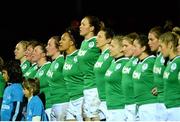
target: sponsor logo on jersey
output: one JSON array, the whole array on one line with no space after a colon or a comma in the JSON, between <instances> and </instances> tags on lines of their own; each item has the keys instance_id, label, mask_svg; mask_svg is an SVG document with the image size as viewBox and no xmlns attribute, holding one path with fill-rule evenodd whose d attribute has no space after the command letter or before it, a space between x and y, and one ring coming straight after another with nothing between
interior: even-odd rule
<instances>
[{"instance_id":1,"label":"sponsor logo on jersey","mask_svg":"<svg viewBox=\"0 0 180 122\"><path fill-rule=\"evenodd\" d=\"M73 65L65 63L64 65L64 69L67 70L71 70L72 66Z\"/></svg>"},{"instance_id":2,"label":"sponsor logo on jersey","mask_svg":"<svg viewBox=\"0 0 180 122\"><path fill-rule=\"evenodd\" d=\"M104 56L104 60L108 59L109 57L109 53L106 53Z\"/></svg>"},{"instance_id":3,"label":"sponsor logo on jersey","mask_svg":"<svg viewBox=\"0 0 180 122\"><path fill-rule=\"evenodd\" d=\"M85 55L87 51L85 50L80 50L78 53L79 56L84 56Z\"/></svg>"},{"instance_id":4,"label":"sponsor logo on jersey","mask_svg":"<svg viewBox=\"0 0 180 122\"><path fill-rule=\"evenodd\" d=\"M134 71L133 74L133 78L136 79L140 79L141 73Z\"/></svg>"},{"instance_id":5,"label":"sponsor logo on jersey","mask_svg":"<svg viewBox=\"0 0 180 122\"><path fill-rule=\"evenodd\" d=\"M105 76L106 76L110 77L112 73L112 71L108 70L107 69Z\"/></svg>"},{"instance_id":6,"label":"sponsor logo on jersey","mask_svg":"<svg viewBox=\"0 0 180 122\"><path fill-rule=\"evenodd\" d=\"M96 62L95 64L95 68L100 68L102 66L103 62Z\"/></svg>"},{"instance_id":7,"label":"sponsor logo on jersey","mask_svg":"<svg viewBox=\"0 0 180 122\"><path fill-rule=\"evenodd\" d=\"M148 68L148 64L146 62L144 65L143 63L142 70L143 71L144 71Z\"/></svg>"},{"instance_id":8,"label":"sponsor logo on jersey","mask_svg":"<svg viewBox=\"0 0 180 122\"><path fill-rule=\"evenodd\" d=\"M168 79L169 75L169 73L168 72L164 72L163 77L164 79Z\"/></svg>"},{"instance_id":9,"label":"sponsor logo on jersey","mask_svg":"<svg viewBox=\"0 0 180 122\"><path fill-rule=\"evenodd\" d=\"M171 66L171 71L173 71L177 68L177 64L175 63L174 62Z\"/></svg>"},{"instance_id":10,"label":"sponsor logo on jersey","mask_svg":"<svg viewBox=\"0 0 180 122\"><path fill-rule=\"evenodd\" d=\"M161 74L161 67L158 67L154 66L153 71L153 73L157 74Z\"/></svg>"},{"instance_id":11,"label":"sponsor logo on jersey","mask_svg":"<svg viewBox=\"0 0 180 122\"><path fill-rule=\"evenodd\" d=\"M95 45L94 42L90 42L88 46L89 46L89 48L95 47L93 46Z\"/></svg>"},{"instance_id":12,"label":"sponsor logo on jersey","mask_svg":"<svg viewBox=\"0 0 180 122\"><path fill-rule=\"evenodd\" d=\"M125 74L129 74L131 69L130 67L123 67L122 73Z\"/></svg>"}]
</instances>

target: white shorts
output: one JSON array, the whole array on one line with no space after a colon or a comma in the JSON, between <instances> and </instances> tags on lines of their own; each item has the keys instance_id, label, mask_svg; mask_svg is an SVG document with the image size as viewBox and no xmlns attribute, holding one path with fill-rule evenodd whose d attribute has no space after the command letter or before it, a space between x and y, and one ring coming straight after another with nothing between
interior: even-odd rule
<instances>
[{"instance_id":1,"label":"white shorts","mask_svg":"<svg viewBox=\"0 0 180 122\"><path fill-rule=\"evenodd\" d=\"M125 111L126 121L135 121L136 119L136 104L131 104L129 105L125 105Z\"/></svg>"},{"instance_id":2,"label":"white shorts","mask_svg":"<svg viewBox=\"0 0 180 122\"><path fill-rule=\"evenodd\" d=\"M49 108L45 110L46 113L48 117L49 122L51 118L50 116L51 112L51 108Z\"/></svg>"},{"instance_id":3,"label":"white shorts","mask_svg":"<svg viewBox=\"0 0 180 122\"><path fill-rule=\"evenodd\" d=\"M70 101L69 104L67 111L66 120L72 120L83 121L82 112L83 97L82 97L80 98L79 98L75 100Z\"/></svg>"},{"instance_id":4,"label":"white shorts","mask_svg":"<svg viewBox=\"0 0 180 122\"><path fill-rule=\"evenodd\" d=\"M100 104L100 100L99 100L97 88L93 88L91 89L87 89L83 91L84 96L83 105L83 117L86 118L90 118L99 117L98 113L98 109Z\"/></svg>"},{"instance_id":5,"label":"white shorts","mask_svg":"<svg viewBox=\"0 0 180 122\"><path fill-rule=\"evenodd\" d=\"M168 108L167 111L167 115L168 113L167 118L168 116L167 121L180 121L180 107L175 107L173 108Z\"/></svg>"},{"instance_id":6,"label":"white shorts","mask_svg":"<svg viewBox=\"0 0 180 122\"><path fill-rule=\"evenodd\" d=\"M106 101L102 101L100 104L99 109L98 107L98 112L100 120L105 119L107 118L107 114L108 114L107 108Z\"/></svg>"},{"instance_id":7,"label":"white shorts","mask_svg":"<svg viewBox=\"0 0 180 122\"><path fill-rule=\"evenodd\" d=\"M51 120L49 121L64 121L65 119L66 114L69 102L65 102L67 103L54 104L52 107L51 112Z\"/></svg>"},{"instance_id":8,"label":"white shorts","mask_svg":"<svg viewBox=\"0 0 180 122\"><path fill-rule=\"evenodd\" d=\"M164 103L157 103L157 107L156 105L157 109L156 107L157 111L157 121L166 121L167 119L167 111L166 107Z\"/></svg>"},{"instance_id":9,"label":"white shorts","mask_svg":"<svg viewBox=\"0 0 180 122\"><path fill-rule=\"evenodd\" d=\"M124 109L116 109L112 110L108 110L108 115L106 121L111 121L109 122L114 121L125 121L125 116Z\"/></svg>"},{"instance_id":10,"label":"white shorts","mask_svg":"<svg viewBox=\"0 0 180 122\"><path fill-rule=\"evenodd\" d=\"M157 109L157 103L149 103L151 104L147 104L141 105L139 106L138 109L139 120L142 121L157 121L158 116Z\"/></svg>"}]
</instances>

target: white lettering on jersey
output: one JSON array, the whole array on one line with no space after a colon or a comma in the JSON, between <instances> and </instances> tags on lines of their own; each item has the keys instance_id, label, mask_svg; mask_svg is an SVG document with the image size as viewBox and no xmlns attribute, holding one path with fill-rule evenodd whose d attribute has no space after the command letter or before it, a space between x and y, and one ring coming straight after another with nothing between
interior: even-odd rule
<instances>
[{"instance_id":1,"label":"white lettering on jersey","mask_svg":"<svg viewBox=\"0 0 180 122\"><path fill-rule=\"evenodd\" d=\"M26 72L24 76L29 76L30 74L30 72Z\"/></svg>"},{"instance_id":2,"label":"white lettering on jersey","mask_svg":"<svg viewBox=\"0 0 180 122\"><path fill-rule=\"evenodd\" d=\"M133 71L133 78L136 79L140 79L141 73L139 73L135 71L134 73Z\"/></svg>"},{"instance_id":3,"label":"white lettering on jersey","mask_svg":"<svg viewBox=\"0 0 180 122\"><path fill-rule=\"evenodd\" d=\"M156 65L153 69L153 73L157 74L161 74L161 67L156 67Z\"/></svg>"},{"instance_id":4,"label":"white lettering on jersey","mask_svg":"<svg viewBox=\"0 0 180 122\"><path fill-rule=\"evenodd\" d=\"M96 62L95 67L96 68L100 68L102 66L103 62Z\"/></svg>"},{"instance_id":5,"label":"white lettering on jersey","mask_svg":"<svg viewBox=\"0 0 180 122\"><path fill-rule=\"evenodd\" d=\"M2 104L2 109L9 110L11 108L9 107L11 106L7 105Z\"/></svg>"},{"instance_id":6,"label":"white lettering on jersey","mask_svg":"<svg viewBox=\"0 0 180 122\"><path fill-rule=\"evenodd\" d=\"M110 77L112 73L112 71L107 70L105 76L106 76Z\"/></svg>"},{"instance_id":7,"label":"white lettering on jersey","mask_svg":"<svg viewBox=\"0 0 180 122\"><path fill-rule=\"evenodd\" d=\"M52 72L49 70L48 69L47 76L52 78L53 76L53 72Z\"/></svg>"},{"instance_id":8,"label":"white lettering on jersey","mask_svg":"<svg viewBox=\"0 0 180 122\"><path fill-rule=\"evenodd\" d=\"M67 70L71 70L72 66L73 65L65 63L64 65L64 69Z\"/></svg>"},{"instance_id":9,"label":"white lettering on jersey","mask_svg":"<svg viewBox=\"0 0 180 122\"><path fill-rule=\"evenodd\" d=\"M84 51L85 50L80 50L78 53L79 56L84 56L85 55L87 51L86 50Z\"/></svg>"},{"instance_id":10,"label":"white lettering on jersey","mask_svg":"<svg viewBox=\"0 0 180 122\"><path fill-rule=\"evenodd\" d=\"M127 67L123 67L123 71L122 69L123 74L129 74L131 69L132 68Z\"/></svg>"},{"instance_id":11,"label":"white lettering on jersey","mask_svg":"<svg viewBox=\"0 0 180 122\"><path fill-rule=\"evenodd\" d=\"M168 79L169 75L169 73L168 72L164 72L163 77L164 79Z\"/></svg>"}]
</instances>

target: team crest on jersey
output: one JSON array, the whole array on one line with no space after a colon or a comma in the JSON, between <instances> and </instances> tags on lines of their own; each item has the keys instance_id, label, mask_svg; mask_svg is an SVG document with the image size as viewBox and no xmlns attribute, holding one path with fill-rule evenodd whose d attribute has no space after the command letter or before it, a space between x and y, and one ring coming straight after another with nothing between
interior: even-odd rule
<instances>
[{"instance_id":1,"label":"team crest on jersey","mask_svg":"<svg viewBox=\"0 0 180 122\"><path fill-rule=\"evenodd\" d=\"M90 42L89 44L89 48L92 48L94 46L94 42Z\"/></svg>"},{"instance_id":2,"label":"team crest on jersey","mask_svg":"<svg viewBox=\"0 0 180 122\"><path fill-rule=\"evenodd\" d=\"M73 59L74 62L77 62L77 57L76 55Z\"/></svg>"},{"instance_id":3,"label":"team crest on jersey","mask_svg":"<svg viewBox=\"0 0 180 122\"><path fill-rule=\"evenodd\" d=\"M59 63L56 63L54 67L56 70L59 66Z\"/></svg>"},{"instance_id":4,"label":"team crest on jersey","mask_svg":"<svg viewBox=\"0 0 180 122\"><path fill-rule=\"evenodd\" d=\"M27 65L28 64L24 64L22 67L22 69L26 69Z\"/></svg>"},{"instance_id":5,"label":"team crest on jersey","mask_svg":"<svg viewBox=\"0 0 180 122\"><path fill-rule=\"evenodd\" d=\"M44 70L41 70L39 74L39 76L42 76L44 74Z\"/></svg>"},{"instance_id":6,"label":"team crest on jersey","mask_svg":"<svg viewBox=\"0 0 180 122\"><path fill-rule=\"evenodd\" d=\"M137 65L138 59L137 57L133 62L132 61L133 66Z\"/></svg>"},{"instance_id":7,"label":"team crest on jersey","mask_svg":"<svg viewBox=\"0 0 180 122\"><path fill-rule=\"evenodd\" d=\"M2 104L2 109L8 109L6 110L10 109L10 105L6 105Z\"/></svg>"},{"instance_id":8,"label":"team crest on jersey","mask_svg":"<svg viewBox=\"0 0 180 122\"><path fill-rule=\"evenodd\" d=\"M175 70L177 66L176 63L173 63L171 66L171 71Z\"/></svg>"},{"instance_id":9,"label":"team crest on jersey","mask_svg":"<svg viewBox=\"0 0 180 122\"><path fill-rule=\"evenodd\" d=\"M148 64L146 62L144 65L143 63L142 70L144 71L148 68Z\"/></svg>"},{"instance_id":10,"label":"team crest on jersey","mask_svg":"<svg viewBox=\"0 0 180 122\"><path fill-rule=\"evenodd\" d=\"M38 66L36 66L32 69L37 70L38 68Z\"/></svg>"},{"instance_id":11,"label":"team crest on jersey","mask_svg":"<svg viewBox=\"0 0 180 122\"><path fill-rule=\"evenodd\" d=\"M109 53L106 53L104 56L104 60L108 59L109 57Z\"/></svg>"},{"instance_id":12,"label":"team crest on jersey","mask_svg":"<svg viewBox=\"0 0 180 122\"><path fill-rule=\"evenodd\" d=\"M162 56L160 60L161 64L164 64L165 62L165 60Z\"/></svg>"},{"instance_id":13,"label":"team crest on jersey","mask_svg":"<svg viewBox=\"0 0 180 122\"><path fill-rule=\"evenodd\" d=\"M120 69L121 65L122 64L117 64L116 66L116 70Z\"/></svg>"}]
</instances>

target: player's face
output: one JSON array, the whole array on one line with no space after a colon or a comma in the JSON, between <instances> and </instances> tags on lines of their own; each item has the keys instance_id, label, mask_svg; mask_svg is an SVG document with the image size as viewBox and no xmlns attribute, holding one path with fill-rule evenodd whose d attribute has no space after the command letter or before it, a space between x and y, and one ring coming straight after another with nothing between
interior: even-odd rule
<instances>
[{"instance_id":1,"label":"player's face","mask_svg":"<svg viewBox=\"0 0 180 122\"><path fill-rule=\"evenodd\" d=\"M149 33L148 36L148 41L149 39L148 43L151 50L152 51L158 51L159 47L159 41L156 37L154 33L152 32L153 33Z\"/></svg>"},{"instance_id":2,"label":"player's face","mask_svg":"<svg viewBox=\"0 0 180 122\"><path fill-rule=\"evenodd\" d=\"M32 61L34 62L38 62L41 58L45 56L45 53L42 51L41 46L36 46L33 51L32 56Z\"/></svg>"},{"instance_id":3,"label":"player's face","mask_svg":"<svg viewBox=\"0 0 180 122\"><path fill-rule=\"evenodd\" d=\"M30 44L27 48L27 50L25 52L25 56L27 60L31 61L32 57L33 48Z\"/></svg>"},{"instance_id":4,"label":"player's face","mask_svg":"<svg viewBox=\"0 0 180 122\"><path fill-rule=\"evenodd\" d=\"M28 89L24 88L23 87L23 92L26 98L30 98L32 95Z\"/></svg>"},{"instance_id":5,"label":"player's face","mask_svg":"<svg viewBox=\"0 0 180 122\"><path fill-rule=\"evenodd\" d=\"M9 80L8 72L6 70L2 70L2 74L3 78L6 82Z\"/></svg>"},{"instance_id":6,"label":"player's face","mask_svg":"<svg viewBox=\"0 0 180 122\"><path fill-rule=\"evenodd\" d=\"M136 40L133 42L134 48L134 56L138 57L142 54L143 50L143 49L139 43L138 40Z\"/></svg>"},{"instance_id":7,"label":"player's face","mask_svg":"<svg viewBox=\"0 0 180 122\"><path fill-rule=\"evenodd\" d=\"M15 48L14 53L15 55L15 59L19 60L24 57L25 53L25 51L22 44L20 43L18 43Z\"/></svg>"},{"instance_id":8,"label":"player's face","mask_svg":"<svg viewBox=\"0 0 180 122\"><path fill-rule=\"evenodd\" d=\"M59 42L60 45L59 48L60 51L67 51L73 43L71 40L72 39L68 36L71 36L67 33L65 33L61 36L61 40Z\"/></svg>"},{"instance_id":9,"label":"player's face","mask_svg":"<svg viewBox=\"0 0 180 122\"><path fill-rule=\"evenodd\" d=\"M130 42L124 39L122 43L123 43L123 50L124 54L126 57L130 57L133 56L134 52L134 46L130 43L128 43Z\"/></svg>"},{"instance_id":10,"label":"player's face","mask_svg":"<svg viewBox=\"0 0 180 122\"><path fill-rule=\"evenodd\" d=\"M96 46L101 49L102 47L103 49L103 45L104 46L108 43L109 43L107 39L106 38L105 34L107 34L103 31L99 31L97 35L97 37Z\"/></svg>"},{"instance_id":11,"label":"player's face","mask_svg":"<svg viewBox=\"0 0 180 122\"><path fill-rule=\"evenodd\" d=\"M88 18L83 18L81 22L80 29L80 35L85 37L87 35L92 31L94 31L91 29L93 29L91 25L90 26Z\"/></svg>"},{"instance_id":12,"label":"player's face","mask_svg":"<svg viewBox=\"0 0 180 122\"><path fill-rule=\"evenodd\" d=\"M164 57L168 57L169 55L169 51L170 51L167 44L166 44L162 42L160 44L160 50L163 56Z\"/></svg>"},{"instance_id":13,"label":"player's face","mask_svg":"<svg viewBox=\"0 0 180 122\"><path fill-rule=\"evenodd\" d=\"M122 47L118 42L118 40L113 39L110 44L110 49L109 47L110 51L110 55L115 58L119 56L120 53L122 53Z\"/></svg>"},{"instance_id":14,"label":"player's face","mask_svg":"<svg viewBox=\"0 0 180 122\"><path fill-rule=\"evenodd\" d=\"M51 57L57 53L58 51L59 53L59 49L56 47L55 43L55 39L54 38L50 38L48 41L46 48L47 52L47 54L46 55Z\"/></svg>"}]
</instances>

